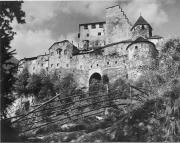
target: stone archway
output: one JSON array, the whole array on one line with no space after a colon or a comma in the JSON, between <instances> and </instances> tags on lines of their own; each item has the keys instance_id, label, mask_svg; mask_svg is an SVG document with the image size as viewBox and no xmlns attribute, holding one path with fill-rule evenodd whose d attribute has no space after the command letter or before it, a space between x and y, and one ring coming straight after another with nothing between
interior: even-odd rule
<instances>
[{"instance_id":1,"label":"stone archway","mask_svg":"<svg viewBox=\"0 0 180 143\"><path fill-rule=\"evenodd\" d=\"M94 83L100 83L102 79L101 75L100 74L96 72L97 73L93 73L90 77L89 81L89 85L93 84Z\"/></svg>"}]
</instances>

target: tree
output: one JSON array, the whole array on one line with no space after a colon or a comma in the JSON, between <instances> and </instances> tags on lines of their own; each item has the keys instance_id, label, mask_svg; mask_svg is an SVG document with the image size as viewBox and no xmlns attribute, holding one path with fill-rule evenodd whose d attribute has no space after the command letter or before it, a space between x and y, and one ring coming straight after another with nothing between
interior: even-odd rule
<instances>
[{"instance_id":1,"label":"tree","mask_svg":"<svg viewBox=\"0 0 180 143\"><path fill-rule=\"evenodd\" d=\"M0 4L1 11L0 12L0 36L1 42L0 40L1 50L1 54L0 58L1 66L0 73L1 71L1 78L0 82L1 86L1 102L2 100L1 106L2 104L1 109L2 115L5 119L6 115L6 107L13 101L11 96L8 96L8 94L12 92L13 84L15 81L15 79L13 75L17 67L17 66L12 63L11 60L14 54L15 54L15 50L12 50L10 44L10 43L13 39L15 33L10 25L15 18L18 23L25 23L25 18L24 20L25 14L21 9L21 7L22 1L1 1Z\"/></svg>"},{"instance_id":2,"label":"tree","mask_svg":"<svg viewBox=\"0 0 180 143\"><path fill-rule=\"evenodd\" d=\"M41 89L41 80L42 80L40 76L41 75L34 74L33 75L32 74L28 80L27 88L29 92L36 96L37 97L38 96Z\"/></svg>"},{"instance_id":3,"label":"tree","mask_svg":"<svg viewBox=\"0 0 180 143\"><path fill-rule=\"evenodd\" d=\"M159 73L161 73L161 74L166 81L170 80L171 79L180 75L180 39L176 38L177 39L168 39L162 46L161 53L160 51L159 66Z\"/></svg>"},{"instance_id":4,"label":"tree","mask_svg":"<svg viewBox=\"0 0 180 143\"><path fill-rule=\"evenodd\" d=\"M28 83L28 78L29 80L30 75L27 68L24 68L22 72L18 75L17 80L15 84L15 89L19 96L19 97L24 95L27 96L29 92L27 87Z\"/></svg>"}]
</instances>

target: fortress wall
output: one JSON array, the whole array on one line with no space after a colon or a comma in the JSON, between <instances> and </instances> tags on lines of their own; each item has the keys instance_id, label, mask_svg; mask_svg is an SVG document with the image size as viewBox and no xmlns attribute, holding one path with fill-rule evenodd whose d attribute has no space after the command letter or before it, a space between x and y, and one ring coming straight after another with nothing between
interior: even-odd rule
<instances>
[{"instance_id":1,"label":"fortress wall","mask_svg":"<svg viewBox=\"0 0 180 143\"><path fill-rule=\"evenodd\" d=\"M131 43L129 42L125 42L127 43L121 43L111 46L105 48L104 51L104 55L113 55L114 53L120 55L120 56L125 55L127 55L127 49L126 51L127 46Z\"/></svg>"},{"instance_id":2,"label":"fortress wall","mask_svg":"<svg viewBox=\"0 0 180 143\"><path fill-rule=\"evenodd\" d=\"M36 63L35 68L36 68L35 73L40 73L42 69L43 70L48 71L48 60L49 56L47 55L40 55L42 56L38 56L35 65Z\"/></svg>"},{"instance_id":3,"label":"fortress wall","mask_svg":"<svg viewBox=\"0 0 180 143\"><path fill-rule=\"evenodd\" d=\"M131 45L128 49L129 52L128 57L128 78L133 80L137 80L143 73L144 72L152 70L155 70L157 66L157 60L158 52L154 46L154 45L147 43L138 43Z\"/></svg>"},{"instance_id":4,"label":"fortress wall","mask_svg":"<svg viewBox=\"0 0 180 143\"><path fill-rule=\"evenodd\" d=\"M73 46L72 44L68 42L63 42L65 43L58 43L53 45L49 50L49 71L57 69L61 67L63 68L70 69L72 68L70 64L70 60L71 61L73 56L72 55Z\"/></svg>"},{"instance_id":5,"label":"fortress wall","mask_svg":"<svg viewBox=\"0 0 180 143\"><path fill-rule=\"evenodd\" d=\"M127 18L123 10L118 6L113 6L115 7L107 8L106 11L106 44L112 43L128 39L130 38L130 27L131 27Z\"/></svg>"}]
</instances>

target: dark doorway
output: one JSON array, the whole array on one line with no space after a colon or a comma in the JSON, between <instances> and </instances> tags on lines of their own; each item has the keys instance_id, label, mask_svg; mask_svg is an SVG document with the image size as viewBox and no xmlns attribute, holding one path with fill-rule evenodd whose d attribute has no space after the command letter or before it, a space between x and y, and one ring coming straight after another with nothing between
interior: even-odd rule
<instances>
[{"instance_id":1,"label":"dark doorway","mask_svg":"<svg viewBox=\"0 0 180 143\"><path fill-rule=\"evenodd\" d=\"M101 81L101 75L99 73L95 73L93 74L92 74L89 80L89 85L96 83L100 83Z\"/></svg>"}]
</instances>

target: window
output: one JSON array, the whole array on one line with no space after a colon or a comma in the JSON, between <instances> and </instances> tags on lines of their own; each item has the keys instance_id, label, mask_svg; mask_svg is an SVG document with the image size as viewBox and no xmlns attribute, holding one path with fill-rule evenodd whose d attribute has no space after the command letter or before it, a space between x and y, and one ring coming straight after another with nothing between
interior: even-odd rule
<instances>
[{"instance_id":1,"label":"window","mask_svg":"<svg viewBox=\"0 0 180 143\"><path fill-rule=\"evenodd\" d=\"M117 61L115 61L115 64L117 64Z\"/></svg>"},{"instance_id":2,"label":"window","mask_svg":"<svg viewBox=\"0 0 180 143\"><path fill-rule=\"evenodd\" d=\"M98 32L98 36L102 35L101 34L101 32Z\"/></svg>"},{"instance_id":3,"label":"window","mask_svg":"<svg viewBox=\"0 0 180 143\"><path fill-rule=\"evenodd\" d=\"M84 29L88 29L88 25L84 25Z\"/></svg>"},{"instance_id":4,"label":"window","mask_svg":"<svg viewBox=\"0 0 180 143\"><path fill-rule=\"evenodd\" d=\"M138 48L138 46L135 46L136 51Z\"/></svg>"},{"instance_id":5,"label":"window","mask_svg":"<svg viewBox=\"0 0 180 143\"><path fill-rule=\"evenodd\" d=\"M92 69L92 64L91 67Z\"/></svg>"},{"instance_id":6,"label":"window","mask_svg":"<svg viewBox=\"0 0 180 143\"><path fill-rule=\"evenodd\" d=\"M70 65L66 64L66 68L67 67Z\"/></svg>"},{"instance_id":7,"label":"window","mask_svg":"<svg viewBox=\"0 0 180 143\"><path fill-rule=\"evenodd\" d=\"M66 55L67 54L67 50L64 50L64 55Z\"/></svg>"},{"instance_id":8,"label":"window","mask_svg":"<svg viewBox=\"0 0 180 143\"><path fill-rule=\"evenodd\" d=\"M80 33L78 33L78 38L80 38Z\"/></svg>"},{"instance_id":9,"label":"window","mask_svg":"<svg viewBox=\"0 0 180 143\"><path fill-rule=\"evenodd\" d=\"M96 25L94 24L90 26L93 28L91 29L95 29L96 27Z\"/></svg>"},{"instance_id":10,"label":"window","mask_svg":"<svg viewBox=\"0 0 180 143\"><path fill-rule=\"evenodd\" d=\"M58 68L59 64L59 62L57 65Z\"/></svg>"},{"instance_id":11,"label":"window","mask_svg":"<svg viewBox=\"0 0 180 143\"><path fill-rule=\"evenodd\" d=\"M58 55L59 54L60 56L62 49L58 48L56 51Z\"/></svg>"},{"instance_id":12,"label":"window","mask_svg":"<svg viewBox=\"0 0 180 143\"><path fill-rule=\"evenodd\" d=\"M43 66L43 64L40 65Z\"/></svg>"},{"instance_id":13,"label":"window","mask_svg":"<svg viewBox=\"0 0 180 143\"><path fill-rule=\"evenodd\" d=\"M103 24L99 24L99 28L103 28Z\"/></svg>"},{"instance_id":14,"label":"window","mask_svg":"<svg viewBox=\"0 0 180 143\"><path fill-rule=\"evenodd\" d=\"M53 56L53 52L51 52L51 56Z\"/></svg>"},{"instance_id":15,"label":"window","mask_svg":"<svg viewBox=\"0 0 180 143\"><path fill-rule=\"evenodd\" d=\"M142 27L143 31L145 28L143 24Z\"/></svg>"},{"instance_id":16,"label":"window","mask_svg":"<svg viewBox=\"0 0 180 143\"><path fill-rule=\"evenodd\" d=\"M51 67L53 67L53 64L51 64Z\"/></svg>"},{"instance_id":17,"label":"window","mask_svg":"<svg viewBox=\"0 0 180 143\"><path fill-rule=\"evenodd\" d=\"M35 70L35 67L33 67L33 70Z\"/></svg>"},{"instance_id":18,"label":"window","mask_svg":"<svg viewBox=\"0 0 180 143\"><path fill-rule=\"evenodd\" d=\"M87 37L89 37L89 33L87 33Z\"/></svg>"},{"instance_id":19,"label":"window","mask_svg":"<svg viewBox=\"0 0 180 143\"><path fill-rule=\"evenodd\" d=\"M98 68L98 63L97 66Z\"/></svg>"},{"instance_id":20,"label":"window","mask_svg":"<svg viewBox=\"0 0 180 143\"><path fill-rule=\"evenodd\" d=\"M109 62L106 63L109 65Z\"/></svg>"},{"instance_id":21,"label":"window","mask_svg":"<svg viewBox=\"0 0 180 143\"><path fill-rule=\"evenodd\" d=\"M82 69L82 65L80 65L80 69Z\"/></svg>"}]
</instances>

